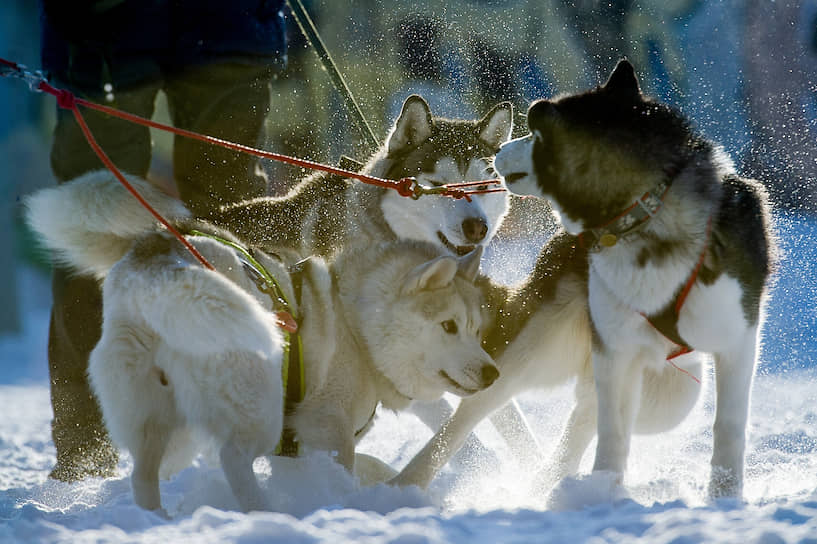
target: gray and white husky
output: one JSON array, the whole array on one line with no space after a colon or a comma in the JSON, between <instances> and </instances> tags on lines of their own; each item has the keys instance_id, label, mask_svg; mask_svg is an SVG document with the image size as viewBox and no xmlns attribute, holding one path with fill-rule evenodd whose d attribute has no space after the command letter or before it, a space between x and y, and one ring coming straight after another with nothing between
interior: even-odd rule
<instances>
[{"instance_id":1,"label":"gray and white husky","mask_svg":"<svg viewBox=\"0 0 817 544\"><path fill-rule=\"evenodd\" d=\"M325 174L317 174L306 178L281 197L262 197L225 206L208 218L248 242L261 248L290 248L302 256L318 255L330 258L342 249L362 249L370 245L397 239L425 241L439 246L455 255L465 255L478 246L487 246L501 225L509 209L509 194L504 192L473 195L469 200L427 195L415 200L401 196L394 190ZM434 116L425 100L416 94L406 99L383 145L362 168L361 173L392 180L413 176L421 185L432 186L497 178L491 163L501 144L510 138L513 127L513 105L509 102L499 103L480 120L458 120ZM529 450L537 446L522 413L511 403L493 419L505 439L527 443ZM451 412L445 400L433 404L417 403L411 409L435 431Z\"/></svg>"},{"instance_id":2,"label":"gray and white husky","mask_svg":"<svg viewBox=\"0 0 817 544\"><path fill-rule=\"evenodd\" d=\"M576 402L557 454L556 477L572 474L595 433L599 435L593 471L609 471L623 479L632 432L654 433L673 427L689 413L701 387L679 368L700 376L702 352L714 356L717 397L709 496L741 496L748 410L769 278L776 261L775 239L771 233L766 192L758 182L739 177L721 149L695 134L681 115L642 94L632 65L622 60L604 85L580 94L535 102L528 111L529 135L503 144L494 165L513 191L540 196L551 201L566 231L554 237L541 253L531 278L522 289L493 304L495 324L485 346L496 359L503 375L490 389L463 401L454 416L394 481L426 484L477 421L518 392L536 386L556 384L576 375Z\"/></svg>"},{"instance_id":3,"label":"gray and white husky","mask_svg":"<svg viewBox=\"0 0 817 544\"><path fill-rule=\"evenodd\" d=\"M487 387L499 374L480 344L480 293L475 284L482 249L458 258L429 243L409 241L380 242L360 251L343 251L330 266L319 258L309 259L293 270L282 256L248 247L230 233L201 222L186 223L189 213L181 203L136 177L129 180L161 214L175 219L189 240L216 269L206 269L106 172L94 172L65 185L37 192L27 200L27 221L59 259L81 271L103 278L103 333L89 360L89 376L112 438L133 455L132 487L136 503L145 509L160 510L159 473L184 467L201 448L203 436L218 446L221 466L242 510L267 509L269 504L252 470L254 458L272 453L284 436L304 448L336 452L336 459L351 471L355 468L355 442L367 431L377 405L402 410L412 399L433 400L448 392L464 396ZM290 303L282 308L300 319L298 330L303 346L302 377L291 363L282 379L286 354L299 347L293 336L287 343L276 319L282 297ZM302 399L292 405L284 398L302 383Z\"/></svg>"},{"instance_id":4,"label":"gray and white husky","mask_svg":"<svg viewBox=\"0 0 817 544\"><path fill-rule=\"evenodd\" d=\"M317 174L307 178L281 197L263 197L226 206L209 218L248 242L260 247L291 248L305 255L319 255L329 257L342 248L358 248L398 238L425 241L439 245L457 256L469 253L478 245L487 245L501 224L508 208L507 192L476 195L467 200L440 196L424 196L416 200L400 196L397 191L325 174ZM451 120L433 116L425 100L416 95L408 97L384 144L362 168L361 173L392 180L410 177L427 186L496 178L491 162L500 145L511 136L513 113L510 102L498 104L479 121Z\"/></svg>"}]
</instances>

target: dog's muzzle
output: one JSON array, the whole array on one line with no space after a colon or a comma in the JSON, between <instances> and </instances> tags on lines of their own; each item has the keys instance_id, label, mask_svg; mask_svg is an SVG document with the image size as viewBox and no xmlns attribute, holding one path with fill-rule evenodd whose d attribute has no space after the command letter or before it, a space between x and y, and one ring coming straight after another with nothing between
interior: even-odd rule
<instances>
[{"instance_id":1,"label":"dog's muzzle","mask_svg":"<svg viewBox=\"0 0 817 544\"><path fill-rule=\"evenodd\" d=\"M493 365L487 364L482 366L480 371L481 383L479 388L469 388L464 386L455 380L445 371L441 370L438 374L453 388L453 392L462 396L467 396L478 392L490 386L499 376L499 370Z\"/></svg>"},{"instance_id":2,"label":"dog's muzzle","mask_svg":"<svg viewBox=\"0 0 817 544\"><path fill-rule=\"evenodd\" d=\"M445 248L454 254L458 256L462 256L466 255L475 249L476 245L455 245L451 243L448 239L441 231L437 231L438 238Z\"/></svg>"}]
</instances>

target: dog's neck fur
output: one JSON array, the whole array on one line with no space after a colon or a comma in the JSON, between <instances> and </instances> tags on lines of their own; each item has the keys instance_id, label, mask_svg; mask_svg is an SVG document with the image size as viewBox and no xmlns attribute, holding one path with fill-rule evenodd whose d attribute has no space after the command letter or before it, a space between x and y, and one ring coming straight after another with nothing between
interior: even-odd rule
<instances>
[{"instance_id":1,"label":"dog's neck fur","mask_svg":"<svg viewBox=\"0 0 817 544\"><path fill-rule=\"evenodd\" d=\"M628 303L637 310L649 314L659 311L671 300L678 287L684 283L696 265L707 241L707 224L716 212L722 198L721 176L724 168L707 154L703 156L693 156L674 178L659 212L636 231L620 239L614 247L604 248L590 255L590 267L609 288L622 293L643 293L644 296L632 296Z\"/></svg>"},{"instance_id":2,"label":"dog's neck fur","mask_svg":"<svg viewBox=\"0 0 817 544\"><path fill-rule=\"evenodd\" d=\"M378 369L372 356L370 348L362 334L361 326L362 320L359 314L361 308L354 300L350 300L347 293L342 293L337 281L335 281L333 297L335 304L338 327L337 334L337 358L350 361L349 367L356 366L359 375L367 378L361 386L375 396L375 404L379 402L389 409L399 410L404 408L413 400L399 392L395 385ZM356 270L351 267L343 269L344 274L360 275L364 273L364 269Z\"/></svg>"},{"instance_id":3,"label":"dog's neck fur","mask_svg":"<svg viewBox=\"0 0 817 544\"><path fill-rule=\"evenodd\" d=\"M400 266L400 261L391 257L380 256L378 262L373 262L371 253L364 251L352 251L343 255L332 267L335 310L338 320L343 322L345 329L342 333L338 330L338 342L339 350L341 342L346 342L344 349L350 349L351 357L362 375L372 378L371 384L376 392L378 401L389 409L398 410L405 408L412 399L399 391L393 382L377 367L364 333L365 321L360 311L365 310L366 303L360 299L361 292L366 293L368 288L361 289L349 278L363 278L365 286L368 270L384 268L389 271L385 276L394 278L403 276L397 270ZM378 286L367 285L373 290Z\"/></svg>"},{"instance_id":4,"label":"dog's neck fur","mask_svg":"<svg viewBox=\"0 0 817 544\"><path fill-rule=\"evenodd\" d=\"M300 440L309 447L323 449L329 439L329 444L346 443L353 432L365 427L378 403L395 410L404 409L411 400L399 392L395 386L376 366L369 347L362 333L360 311L364 308L357 302L352 283L343 280L347 277L356 278L366 274L368 262L364 259L349 258L333 264L330 272L331 282L328 288L317 287L307 278L304 287L305 304L312 300L310 312L302 310L305 316L302 328L305 348L306 397L289 418L288 424L294 428ZM334 439L323 435L329 432L325 429L315 432L315 418L333 420L332 432L338 432L342 425L351 432L339 435ZM347 456L339 455L339 461L348 466L352 462ZM325 346L331 356L311 350L321 350ZM323 303L319 305L314 302L321 299Z\"/></svg>"}]
</instances>

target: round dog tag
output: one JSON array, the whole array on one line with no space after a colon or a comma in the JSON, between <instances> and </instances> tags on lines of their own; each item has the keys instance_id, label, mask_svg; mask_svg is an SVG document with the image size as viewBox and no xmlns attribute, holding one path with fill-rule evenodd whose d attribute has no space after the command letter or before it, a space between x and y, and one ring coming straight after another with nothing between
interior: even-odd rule
<instances>
[{"instance_id":1,"label":"round dog tag","mask_svg":"<svg viewBox=\"0 0 817 544\"><path fill-rule=\"evenodd\" d=\"M600 237L599 242L602 246L606 247L610 247L614 246L617 242L617 236L611 233L606 233Z\"/></svg>"}]
</instances>

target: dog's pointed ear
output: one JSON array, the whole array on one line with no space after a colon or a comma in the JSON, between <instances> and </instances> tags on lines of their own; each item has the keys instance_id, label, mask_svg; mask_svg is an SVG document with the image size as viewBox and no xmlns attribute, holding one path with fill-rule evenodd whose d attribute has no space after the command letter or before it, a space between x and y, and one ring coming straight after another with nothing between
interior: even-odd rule
<instances>
[{"instance_id":1,"label":"dog's pointed ear","mask_svg":"<svg viewBox=\"0 0 817 544\"><path fill-rule=\"evenodd\" d=\"M403 294L412 294L424 290L444 287L452 282L458 271L458 261L455 257L449 256L441 256L416 267L404 278L402 289Z\"/></svg>"},{"instance_id":2,"label":"dog's pointed ear","mask_svg":"<svg viewBox=\"0 0 817 544\"><path fill-rule=\"evenodd\" d=\"M484 250L483 246L479 245L469 253L459 258L458 269L458 274L463 278L472 283L476 280L479 271L481 259Z\"/></svg>"},{"instance_id":3,"label":"dog's pointed ear","mask_svg":"<svg viewBox=\"0 0 817 544\"><path fill-rule=\"evenodd\" d=\"M430 109L426 101L418 95L411 95L405 100L401 112L392 129L387 139L387 151L390 156L408 147L416 147L431 136L433 121Z\"/></svg>"},{"instance_id":4,"label":"dog's pointed ear","mask_svg":"<svg viewBox=\"0 0 817 544\"><path fill-rule=\"evenodd\" d=\"M633 66L626 58L622 58L613 70L607 81L603 86L604 91L616 94L620 96L637 97L641 94L639 83Z\"/></svg>"},{"instance_id":5,"label":"dog's pointed ear","mask_svg":"<svg viewBox=\"0 0 817 544\"><path fill-rule=\"evenodd\" d=\"M496 106L478 122L479 138L484 142L492 149L498 150L501 144L510 138L513 127L513 106L511 102L503 102Z\"/></svg>"}]
</instances>

